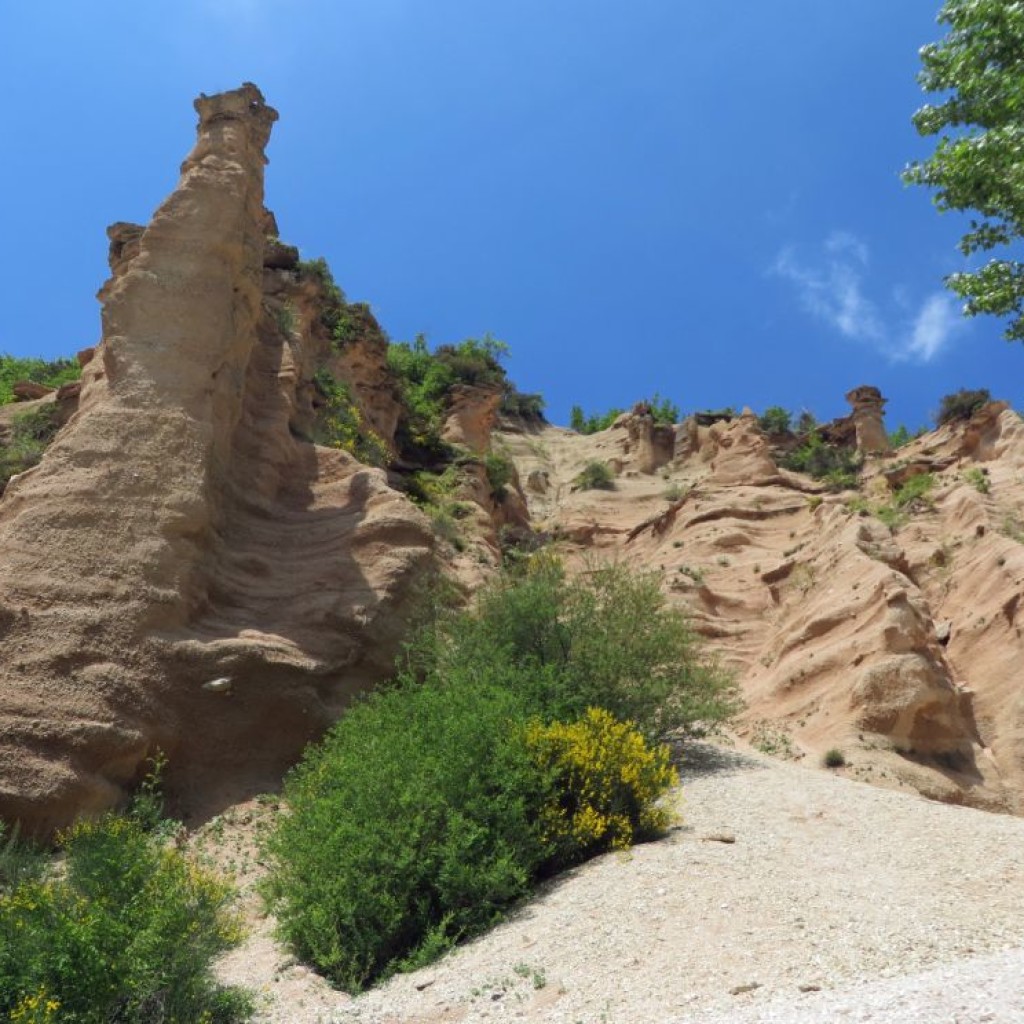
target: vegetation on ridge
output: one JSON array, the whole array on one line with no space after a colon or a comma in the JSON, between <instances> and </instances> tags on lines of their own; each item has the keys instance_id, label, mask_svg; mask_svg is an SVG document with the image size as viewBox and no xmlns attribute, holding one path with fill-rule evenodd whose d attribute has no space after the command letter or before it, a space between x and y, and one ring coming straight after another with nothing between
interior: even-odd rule
<instances>
[{"instance_id":1,"label":"vegetation on ridge","mask_svg":"<svg viewBox=\"0 0 1024 1024\"><path fill-rule=\"evenodd\" d=\"M570 428L579 433L587 435L608 429L626 410L615 407L601 413L586 415L580 405L573 405L570 412ZM680 421L680 409L675 403L656 392L651 398L642 400L638 403L653 419L656 424L671 425Z\"/></svg>"},{"instance_id":2,"label":"vegetation on ridge","mask_svg":"<svg viewBox=\"0 0 1024 1024\"><path fill-rule=\"evenodd\" d=\"M962 389L956 392L944 395L940 402L940 407L936 417L937 426L942 426L951 422L970 420L972 415L991 400L990 392L986 389Z\"/></svg>"},{"instance_id":3,"label":"vegetation on ridge","mask_svg":"<svg viewBox=\"0 0 1024 1024\"><path fill-rule=\"evenodd\" d=\"M29 357L23 358L0 353L0 406L14 401L13 385L19 381L26 380L53 388L59 388L62 384L79 379L82 370L75 359L61 358L51 361Z\"/></svg>"},{"instance_id":4,"label":"vegetation on ridge","mask_svg":"<svg viewBox=\"0 0 1024 1024\"><path fill-rule=\"evenodd\" d=\"M34 407L14 416L10 428L10 436L6 444L0 444L0 494L12 477L25 471L39 463L47 447L51 443L60 427L56 404L46 403Z\"/></svg>"}]
</instances>

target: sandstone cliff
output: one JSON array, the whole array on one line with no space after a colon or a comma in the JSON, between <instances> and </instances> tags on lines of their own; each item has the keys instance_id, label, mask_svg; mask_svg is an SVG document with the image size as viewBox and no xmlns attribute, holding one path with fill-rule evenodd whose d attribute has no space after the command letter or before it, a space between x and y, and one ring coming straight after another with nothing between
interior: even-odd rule
<instances>
[{"instance_id":1,"label":"sandstone cliff","mask_svg":"<svg viewBox=\"0 0 1024 1024\"><path fill-rule=\"evenodd\" d=\"M323 368L358 384L364 415L382 436L395 427L387 387L357 346L339 356L302 299L312 286L289 263L263 205L264 148L276 115L252 84L197 101L198 138L176 188L145 228L120 223L110 230L112 276L102 289L103 337L83 374L80 405L37 467L13 480L0 502L0 812L41 832L117 800L158 746L171 758L168 785L180 807L212 807L271 784L355 693L389 673L411 587L429 559L434 540L424 517L388 484L384 473L310 439L317 398L316 373Z\"/></svg>"}]
</instances>

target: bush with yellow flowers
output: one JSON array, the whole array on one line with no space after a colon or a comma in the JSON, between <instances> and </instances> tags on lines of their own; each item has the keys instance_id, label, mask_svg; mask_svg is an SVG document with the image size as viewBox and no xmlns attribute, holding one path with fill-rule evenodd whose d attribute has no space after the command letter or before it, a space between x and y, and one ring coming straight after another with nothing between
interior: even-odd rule
<instances>
[{"instance_id":1,"label":"bush with yellow flowers","mask_svg":"<svg viewBox=\"0 0 1024 1024\"><path fill-rule=\"evenodd\" d=\"M214 958L241 940L240 923L230 908L230 885L206 872L134 816L110 814L96 820L82 821L57 837L64 856L59 871L47 867L0 887L0 1019L24 1023L67 1021L89 1024L112 1021L192 1024L201 1020L219 1024L248 1019L252 1006L246 993L218 986L210 970Z\"/></svg>"},{"instance_id":2,"label":"bush with yellow flowers","mask_svg":"<svg viewBox=\"0 0 1024 1024\"><path fill-rule=\"evenodd\" d=\"M272 869L267 892L284 938L300 960L313 964L336 985L354 993L399 971L417 968L494 924L546 874L610 848L621 848L660 831L670 815L657 801L676 780L662 737L701 733L729 716L738 704L734 683L703 652L682 614L666 605L656 580L618 567L597 568L572 580L551 556L537 555L479 595L473 612L454 613L442 598L425 610L423 628L408 646L396 683L356 703L292 772L284 788L289 810L264 845Z\"/></svg>"},{"instance_id":3,"label":"bush with yellow flowers","mask_svg":"<svg viewBox=\"0 0 1024 1024\"><path fill-rule=\"evenodd\" d=\"M604 709L590 707L581 719L570 723L531 721L526 730L526 746L550 785L550 796L541 808L536 823L552 867L562 867L609 849L624 849L665 829L671 819L670 811L656 802L679 780L666 745L649 745L632 722L619 721Z\"/></svg>"}]
</instances>

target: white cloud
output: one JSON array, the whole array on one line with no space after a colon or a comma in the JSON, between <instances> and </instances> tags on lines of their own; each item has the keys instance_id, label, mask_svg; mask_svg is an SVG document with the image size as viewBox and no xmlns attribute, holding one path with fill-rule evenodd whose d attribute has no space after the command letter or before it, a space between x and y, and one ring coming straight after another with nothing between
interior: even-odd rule
<instances>
[{"instance_id":1,"label":"white cloud","mask_svg":"<svg viewBox=\"0 0 1024 1024\"><path fill-rule=\"evenodd\" d=\"M898 284L889 288L891 315L886 317L879 305L868 293L865 282L866 269L870 261L870 250L865 242L850 232L835 231L824 240L820 259L814 265L798 260L792 248L782 249L772 269L774 273L795 285L799 302L806 312L830 326L845 338L869 344L892 361L930 362L944 351L955 336L967 328L954 299L943 292L930 294L916 309L903 286Z\"/></svg>"},{"instance_id":2,"label":"white cloud","mask_svg":"<svg viewBox=\"0 0 1024 1024\"><path fill-rule=\"evenodd\" d=\"M868 260L867 248L850 236L834 235L824 244L829 257L821 267L809 267L799 263L791 249L783 250L774 267L775 272L797 285L801 304L808 312L830 324L845 337L855 340L880 341L885 334L876 307L864 294L860 267Z\"/></svg>"},{"instance_id":3,"label":"white cloud","mask_svg":"<svg viewBox=\"0 0 1024 1024\"><path fill-rule=\"evenodd\" d=\"M862 266L866 266L869 260L869 251L867 245L851 233L843 231L834 231L826 240L824 247L826 251L837 259L844 257L850 257Z\"/></svg>"},{"instance_id":4,"label":"white cloud","mask_svg":"<svg viewBox=\"0 0 1024 1024\"><path fill-rule=\"evenodd\" d=\"M900 358L928 362L945 349L952 338L966 328L966 323L955 300L945 293L935 293L925 300L914 321Z\"/></svg>"}]
</instances>

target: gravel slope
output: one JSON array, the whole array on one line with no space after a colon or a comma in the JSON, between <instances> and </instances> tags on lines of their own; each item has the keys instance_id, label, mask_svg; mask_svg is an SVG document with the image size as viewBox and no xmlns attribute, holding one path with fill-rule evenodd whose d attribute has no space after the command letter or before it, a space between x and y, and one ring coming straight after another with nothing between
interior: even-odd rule
<instances>
[{"instance_id":1,"label":"gravel slope","mask_svg":"<svg viewBox=\"0 0 1024 1024\"><path fill-rule=\"evenodd\" d=\"M261 1022L394 1024L490 1021L613 1022L673 1021L682 1024L850 1021L1024 1023L1024 820L929 802L915 795L878 789L822 772L702 745L691 754L679 800L683 823L664 840L589 863L549 885L508 922L432 966L354 999L332 991L306 969L291 962L270 938L271 921L260 924L247 944L223 963L223 978L261 990Z\"/></svg>"}]
</instances>

